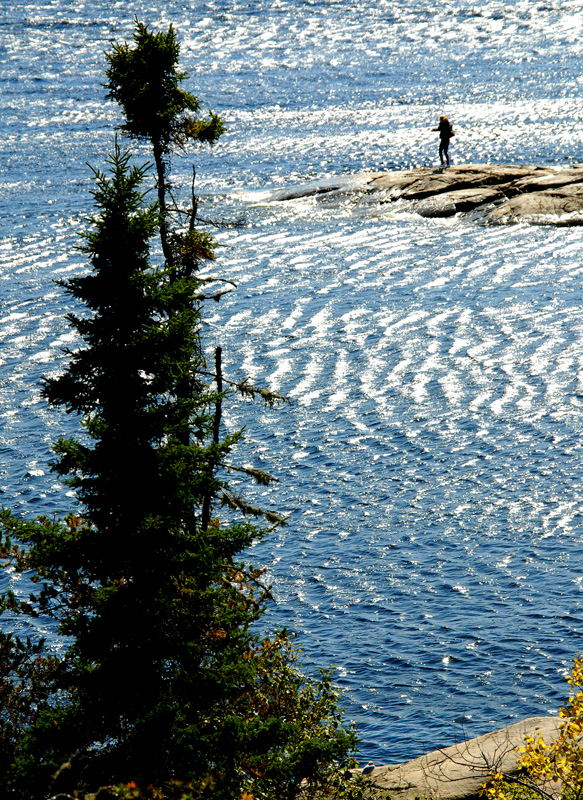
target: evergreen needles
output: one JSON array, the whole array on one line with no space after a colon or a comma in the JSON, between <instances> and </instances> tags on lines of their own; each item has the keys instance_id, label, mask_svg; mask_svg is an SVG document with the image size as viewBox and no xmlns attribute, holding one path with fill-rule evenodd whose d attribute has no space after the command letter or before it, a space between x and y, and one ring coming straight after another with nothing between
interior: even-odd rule
<instances>
[{"instance_id":1,"label":"evergreen needles","mask_svg":"<svg viewBox=\"0 0 583 800\"><path fill-rule=\"evenodd\" d=\"M79 416L85 436L56 441L54 469L76 492L80 511L61 520L22 521L7 511L2 512L0 551L5 569L26 572L37 588L26 601L9 592L1 598L5 633L0 634L0 768L7 797L40 799L57 790L83 795L108 784L112 796L229 800L255 797L276 800L325 795L333 790L358 795L347 771L355 733L343 727L336 694L327 673L313 683L296 671L294 650L284 631L260 642L252 630L271 595L260 571L242 562L240 554L267 533L247 518L260 516L277 525L281 517L249 504L229 488L228 473L235 469L266 485L272 479L265 471L233 465L228 457L242 433L224 434L221 419L225 393L220 348L210 371L202 353L201 316L208 278L200 276L201 264L214 260L213 239L196 229L196 202L185 213L170 201L169 160L172 146L214 141L224 128L216 114L205 121L186 114L199 111L199 101L180 87L186 75L177 69L179 50L173 30L155 34L137 22L134 46L116 45L108 56L108 94L120 103L126 115L125 131L151 144L156 173L157 203L146 202L150 166L136 167L116 142L107 173L95 170L95 212L83 246L91 272L61 284L87 311L67 317L82 342L61 376L44 381L43 394L50 404ZM43 639L22 640L8 633L15 615L54 618L64 642L59 655L48 653ZM152 265L151 243L159 235L165 261ZM245 394L261 394L269 405L280 397L243 383ZM217 511L223 503L231 509L220 522Z\"/></svg>"}]
</instances>

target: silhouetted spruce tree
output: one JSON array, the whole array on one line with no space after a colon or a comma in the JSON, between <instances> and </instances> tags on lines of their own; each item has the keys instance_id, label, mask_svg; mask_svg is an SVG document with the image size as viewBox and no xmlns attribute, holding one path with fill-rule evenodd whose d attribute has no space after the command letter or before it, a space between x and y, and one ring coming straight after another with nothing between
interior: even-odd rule
<instances>
[{"instance_id":1,"label":"silhouetted spruce tree","mask_svg":"<svg viewBox=\"0 0 583 800\"><path fill-rule=\"evenodd\" d=\"M75 489L82 509L63 520L21 521L7 511L1 515L4 566L24 572L39 586L27 602L5 593L1 610L5 615L53 616L66 640L61 656L47 654L44 642L0 634L0 762L8 797L33 798L58 788L81 793L108 784L121 796L277 800L328 795L331 789L358 795L345 770L356 738L342 724L336 693L326 673L318 683L305 680L294 666L295 654L285 633L261 641L251 632L269 596L258 571L240 561L240 553L266 533L251 523L217 518L219 503L256 516L263 512L233 495L224 476L228 454L240 436L221 432L223 381L219 352L211 375L204 359L200 335L201 307L207 282L197 271L201 261L213 259L212 240L194 229L194 202L183 230L173 226L167 202L170 143L184 144L185 130L195 139L212 140L221 127L217 117L202 125L183 119L183 111L198 109L197 101L179 87L185 75L177 71L178 47L173 32L153 34L138 22L134 49L116 45L110 59L109 83L128 98L144 96L129 133L152 140L157 171L158 203L146 205L143 187L148 167L136 168L116 144L108 175L96 171L95 214L84 244L92 272L64 283L65 290L84 305L88 313L68 315L82 342L60 377L46 380L43 391L49 402L79 416L87 436L57 441L55 469ZM151 264L150 244L159 232L166 261L159 268ZM151 113L153 121L148 129L135 120ZM269 480L264 472L248 470L258 481Z\"/></svg>"}]
</instances>

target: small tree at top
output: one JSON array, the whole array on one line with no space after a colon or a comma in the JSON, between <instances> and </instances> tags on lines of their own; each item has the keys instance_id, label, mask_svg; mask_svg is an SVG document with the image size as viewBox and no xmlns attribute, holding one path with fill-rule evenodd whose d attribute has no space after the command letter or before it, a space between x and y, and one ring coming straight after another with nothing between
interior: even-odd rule
<instances>
[{"instance_id":1,"label":"small tree at top","mask_svg":"<svg viewBox=\"0 0 583 800\"><path fill-rule=\"evenodd\" d=\"M198 115L202 105L194 95L182 88L181 84L187 77L187 73L178 69L179 47L172 25L167 32L154 33L138 20L134 37L135 47L131 48L127 43L115 44L107 57L109 66L106 71L108 96L118 102L126 118L121 128L132 137L147 141L151 144L157 173L158 198L160 209L160 232L163 250L168 265L175 263L169 240L167 196L169 187L168 176L168 158L173 148L183 148L187 142L214 143L224 131L224 125L219 116L210 112L209 119L201 119Z\"/></svg>"}]
</instances>

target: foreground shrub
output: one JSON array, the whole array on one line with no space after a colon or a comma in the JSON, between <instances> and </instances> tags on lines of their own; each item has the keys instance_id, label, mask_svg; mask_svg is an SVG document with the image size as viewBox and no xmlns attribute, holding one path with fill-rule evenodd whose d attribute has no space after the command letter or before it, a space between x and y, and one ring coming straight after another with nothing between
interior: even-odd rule
<instances>
[{"instance_id":1,"label":"foreground shrub","mask_svg":"<svg viewBox=\"0 0 583 800\"><path fill-rule=\"evenodd\" d=\"M581 736L583 728L583 659L576 656L572 670L567 679L572 691L566 703L560 710L560 716L562 720L557 738L547 744L542 735L526 738L525 744L518 752L519 775L509 778L499 773L493 774L491 783L484 787L484 795L491 800L536 800L560 797L564 800L579 800L583 795L583 752L581 746Z\"/></svg>"}]
</instances>

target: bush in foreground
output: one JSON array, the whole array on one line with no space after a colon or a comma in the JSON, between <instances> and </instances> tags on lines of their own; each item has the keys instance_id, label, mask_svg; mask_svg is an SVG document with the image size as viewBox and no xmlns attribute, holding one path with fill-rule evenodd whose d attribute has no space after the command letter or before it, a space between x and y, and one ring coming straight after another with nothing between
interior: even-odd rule
<instances>
[{"instance_id":1,"label":"bush in foreground","mask_svg":"<svg viewBox=\"0 0 583 800\"><path fill-rule=\"evenodd\" d=\"M560 710L562 721L557 738L548 744L542 735L526 738L525 744L518 752L518 764L521 772L515 777L509 778L499 773L494 774L490 783L484 787L484 796L490 800L556 800L557 796L565 800L579 800L583 795L583 754L581 739L583 731L583 658L576 656L572 670L567 679L572 691L566 703Z\"/></svg>"}]
</instances>

